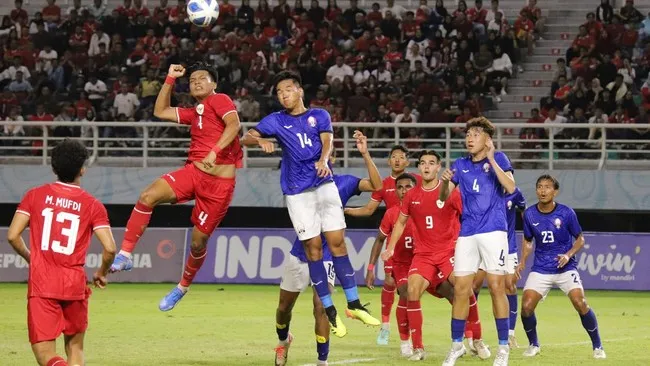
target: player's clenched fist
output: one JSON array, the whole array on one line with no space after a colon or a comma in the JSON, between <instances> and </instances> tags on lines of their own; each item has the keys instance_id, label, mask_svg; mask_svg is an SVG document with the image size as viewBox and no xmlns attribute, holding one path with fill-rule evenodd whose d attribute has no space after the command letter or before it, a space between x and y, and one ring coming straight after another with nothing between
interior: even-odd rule
<instances>
[{"instance_id":1,"label":"player's clenched fist","mask_svg":"<svg viewBox=\"0 0 650 366\"><path fill-rule=\"evenodd\" d=\"M441 177L442 180L446 182L449 182L453 177L455 173L455 171L450 169L446 169L443 173Z\"/></svg>"},{"instance_id":2,"label":"player's clenched fist","mask_svg":"<svg viewBox=\"0 0 650 366\"><path fill-rule=\"evenodd\" d=\"M168 76L172 77L177 78L184 76L185 72L185 68L181 65L177 64L171 64L168 71Z\"/></svg>"},{"instance_id":3,"label":"player's clenched fist","mask_svg":"<svg viewBox=\"0 0 650 366\"><path fill-rule=\"evenodd\" d=\"M274 152L274 143L268 140L260 138L258 141L258 144L262 150L266 153L270 153L269 154Z\"/></svg>"},{"instance_id":4,"label":"player's clenched fist","mask_svg":"<svg viewBox=\"0 0 650 366\"><path fill-rule=\"evenodd\" d=\"M357 130L355 130L353 136L354 139L356 139L356 146L358 150L361 154L366 154L368 151L367 142L367 138L361 131Z\"/></svg>"}]
</instances>

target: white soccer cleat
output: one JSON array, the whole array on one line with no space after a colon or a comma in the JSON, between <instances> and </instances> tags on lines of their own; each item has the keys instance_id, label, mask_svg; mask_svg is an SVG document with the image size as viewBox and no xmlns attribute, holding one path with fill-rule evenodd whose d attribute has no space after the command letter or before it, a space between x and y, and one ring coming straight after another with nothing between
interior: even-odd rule
<instances>
[{"instance_id":1,"label":"white soccer cleat","mask_svg":"<svg viewBox=\"0 0 650 366\"><path fill-rule=\"evenodd\" d=\"M500 346L492 366L508 366L509 356L509 350L508 346Z\"/></svg>"},{"instance_id":2,"label":"white soccer cleat","mask_svg":"<svg viewBox=\"0 0 650 366\"><path fill-rule=\"evenodd\" d=\"M476 340L475 338L471 344L471 350L472 354L476 355L479 359L484 360L488 359L491 357L491 353L488 346L480 339Z\"/></svg>"},{"instance_id":3,"label":"white soccer cleat","mask_svg":"<svg viewBox=\"0 0 650 366\"><path fill-rule=\"evenodd\" d=\"M519 348L516 338L514 335L510 335L508 338L508 344L511 349L514 348Z\"/></svg>"},{"instance_id":4,"label":"white soccer cleat","mask_svg":"<svg viewBox=\"0 0 650 366\"><path fill-rule=\"evenodd\" d=\"M422 349L419 348L414 350L412 356L411 356L407 359L410 361L421 361L425 359L426 355L425 351Z\"/></svg>"},{"instance_id":5,"label":"white soccer cleat","mask_svg":"<svg viewBox=\"0 0 650 366\"><path fill-rule=\"evenodd\" d=\"M533 357L539 354L540 354L541 350L539 346L532 345L528 345L530 346L523 352L523 356L526 357Z\"/></svg>"},{"instance_id":6,"label":"white soccer cleat","mask_svg":"<svg viewBox=\"0 0 650 366\"><path fill-rule=\"evenodd\" d=\"M288 356L288 351L291 344L293 340L293 337L291 333L289 333L287 339L284 341L279 343L275 350L275 366L282 366L286 365Z\"/></svg>"},{"instance_id":7,"label":"white soccer cleat","mask_svg":"<svg viewBox=\"0 0 650 366\"><path fill-rule=\"evenodd\" d=\"M454 366L457 360L466 354L467 350L463 343L458 343L454 342L449 352L442 365L443 366Z\"/></svg>"},{"instance_id":8,"label":"white soccer cleat","mask_svg":"<svg viewBox=\"0 0 650 366\"><path fill-rule=\"evenodd\" d=\"M328 362L326 361L321 361L319 360L317 364L317 366L328 366Z\"/></svg>"},{"instance_id":9,"label":"white soccer cleat","mask_svg":"<svg viewBox=\"0 0 650 366\"><path fill-rule=\"evenodd\" d=\"M400 344L401 355L403 357L408 357L406 358L413 356L414 352L412 345L409 341L405 341Z\"/></svg>"},{"instance_id":10,"label":"white soccer cleat","mask_svg":"<svg viewBox=\"0 0 650 366\"><path fill-rule=\"evenodd\" d=\"M475 347L474 349L473 339L471 338L465 338L464 341L466 341L466 349L468 349L469 350L471 354L475 355L477 353Z\"/></svg>"},{"instance_id":11,"label":"white soccer cleat","mask_svg":"<svg viewBox=\"0 0 650 366\"><path fill-rule=\"evenodd\" d=\"M593 350L593 357L596 359L606 359L606 354L603 348L597 348Z\"/></svg>"}]
</instances>

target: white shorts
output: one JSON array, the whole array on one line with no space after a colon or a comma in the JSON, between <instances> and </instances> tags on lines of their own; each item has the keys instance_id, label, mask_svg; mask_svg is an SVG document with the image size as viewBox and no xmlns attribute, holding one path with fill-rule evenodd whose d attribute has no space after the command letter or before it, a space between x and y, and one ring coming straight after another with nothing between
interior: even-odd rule
<instances>
[{"instance_id":1,"label":"white shorts","mask_svg":"<svg viewBox=\"0 0 650 366\"><path fill-rule=\"evenodd\" d=\"M543 274L536 272L530 272L527 279L524 287L524 291L529 290L533 290L545 297L551 289L554 286L559 288L566 294L575 289L583 289L579 273L575 270L571 270L566 272L558 274Z\"/></svg>"},{"instance_id":2,"label":"white shorts","mask_svg":"<svg viewBox=\"0 0 650 366\"><path fill-rule=\"evenodd\" d=\"M302 241L307 240L318 236L324 232L335 231L347 228L346 227L342 204L337 188L334 182L328 182L316 188L294 195L286 195L286 202L290 218L298 237Z\"/></svg>"},{"instance_id":3,"label":"white shorts","mask_svg":"<svg viewBox=\"0 0 650 366\"><path fill-rule=\"evenodd\" d=\"M290 254L288 263L285 265L280 287L283 290L290 292L295 292L299 293L304 291L311 282L310 279L308 264L306 262L302 262L296 257ZM332 260L323 262L327 272L328 278L328 283L333 286L335 282L335 273Z\"/></svg>"},{"instance_id":4,"label":"white shorts","mask_svg":"<svg viewBox=\"0 0 650 366\"><path fill-rule=\"evenodd\" d=\"M513 254L508 254L506 266L506 273L510 275L514 275L515 274L515 270L518 264L518 254L516 253L511 253ZM483 261L478 268L483 271L486 271L486 267Z\"/></svg>"},{"instance_id":5,"label":"white shorts","mask_svg":"<svg viewBox=\"0 0 650 366\"><path fill-rule=\"evenodd\" d=\"M506 274L508 255L508 243L507 232L503 231L495 231L493 232L477 234L465 237L459 237L456 243L454 273L460 276L476 273L482 262L486 271L490 273L499 274Z\"/></svg>"}]
</instances>

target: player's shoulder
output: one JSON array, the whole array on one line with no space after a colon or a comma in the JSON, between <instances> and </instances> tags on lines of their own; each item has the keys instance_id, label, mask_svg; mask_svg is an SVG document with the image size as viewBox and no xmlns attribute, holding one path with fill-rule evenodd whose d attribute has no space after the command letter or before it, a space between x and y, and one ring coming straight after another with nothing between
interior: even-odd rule
<instances>
[{"instance_id":1,"label":"player's shoulder","mask_svg":"<svg viewBox=\"0 0 650 366\"><path fill-rule=\"evenodd\" d=\"M456 159L452 164L454 166L466 166L466 165L471 163L471 156L467 154Z\"/></svg>"},{"instance_id":2,"label":"player's shoulder","mask_svg":"<svg viewBox=\"0 0 650 366\"><path fill-rule=\"evenodd\" d=\"M385 211L384 215L384 219L392 221L395 221L396 219L399 215L401 210L400 205L395 205Z\"/></svg>"},{"instance_id":3,"label":"player's shoulder","mask_svg":"<svg viewBox=\"0 0 650 366\"><path fill-rule=\"evenodd\" d=\"M570 216L576 216L576 214L573 208L567 205L557 202L556 203L556 212L563 215Z\"/></svg>"},{"instance_id":4,"label":"player's shoulder","mask_svg":"<svg viewBox=\"0 0 650 366\"><path fill-rule=\"evenodd\" d=\"M523 212L524 219L532 216L538 213L537 206L538 205L535 204L528 206Z\"/></svg>"},{"instance_id":5,"label":"player's shoulder","mask_svg":"<svg viewBox=\"0 0 650 366\"><path fill-rule=\"evenodd\" d=\"M321 118L327 119L331 119L330 115L328 111L324 109L316 107L311 107L308 112L309 116L316 118L323 119Z\"/></svg>"},{"instance_id":6,"label":"player's shoulder","mask_svg":"<svg viewBox=\"0 0 650 366\"><path fill-rule=\"evenodd\" d=\"M216 103L222 101L228 101L232 102L232 100L229 95L222 93L214 93L206 98L205 101L207 104Z\"/></svg>"},{"instance_id":7,"label":"player's shoulder","mask_svg":"<svg viewBox=\"0 0 650 366\"><path fill-rule=\"evenodd\" d=\"M268 122L266 123L272 122L276 122L287 116L287 114L282 111L277 111L269 114L263 118L260 122Z\"/></svg>"}]
</instances>

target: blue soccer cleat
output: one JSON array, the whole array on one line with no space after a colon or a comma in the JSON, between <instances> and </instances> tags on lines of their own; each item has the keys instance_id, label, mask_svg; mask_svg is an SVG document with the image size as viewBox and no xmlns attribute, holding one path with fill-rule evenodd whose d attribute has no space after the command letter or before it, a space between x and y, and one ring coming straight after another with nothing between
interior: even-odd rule
<instances>
[{"instance_id":1,"label":"blue soccer cleat","mask_svg":"<svg viewBox=\"0 0 650 366\"><path fill-rule=\"evenodd\" d=\"M176 305L183 297L187 293L177 287L173 287L175 288L169 292L159 303L159 309L162 311L169 311L173 309Z\"/></svg>"},{"instance_id":2,"label":"blue soccer cleat","mask_svg":"<svg viewBox=\"0 0 650 366\"><path fill-rule=\"evenodd\" d=\"M124 271L128 271L132 270L133 266L133 262L132 258L120 253L118 253L114 260L114 261L110 268L110 272L112 273Z\"/></svg>"}]
</instances>

